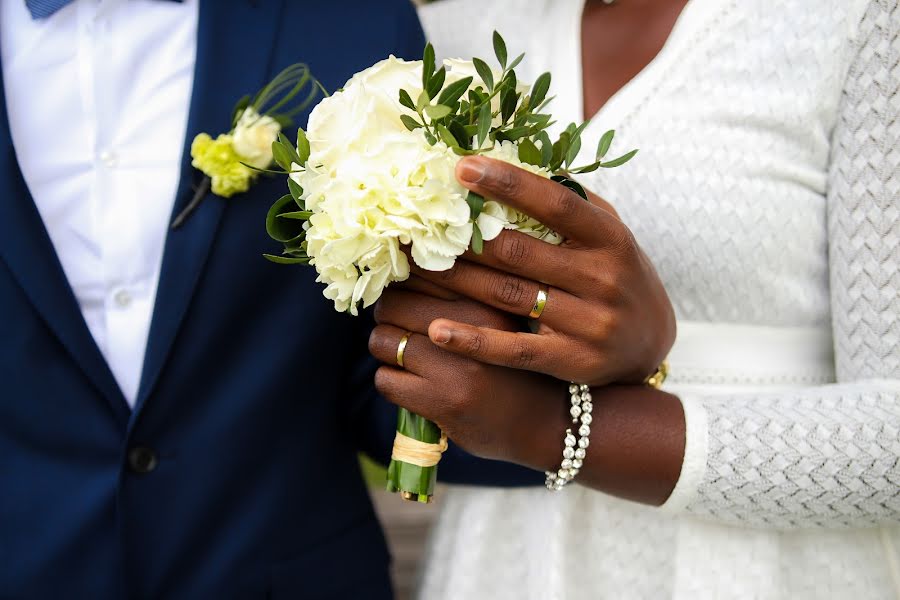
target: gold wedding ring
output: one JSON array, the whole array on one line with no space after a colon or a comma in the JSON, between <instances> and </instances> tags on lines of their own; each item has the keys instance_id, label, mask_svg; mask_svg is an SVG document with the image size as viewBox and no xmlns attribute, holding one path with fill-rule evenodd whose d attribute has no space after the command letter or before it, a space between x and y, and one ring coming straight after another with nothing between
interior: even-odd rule
<instances>
[{"instance_id":1,"label":"gold wedding ring","mask_svg":"<svg viewBox=\"0 0 900 600\"><path fill-rule=\"evenodd\" d=\"M407 331L400 340L397 350L396 357L396 362L399 367L404 368L404 356L407 345L412 332Z\"/></svg>"},{"instance_id":2,"label":"gold wedding ring","mask_svg":"<svg viewBox=\"0 0 900 600\"><path fill-rule=\"evenodd\" d=\"M534 304L531 311L528 316L530 319L539 319L547 303L549 287L544 284L540 284Z\"/></svg>"}]
</instances>

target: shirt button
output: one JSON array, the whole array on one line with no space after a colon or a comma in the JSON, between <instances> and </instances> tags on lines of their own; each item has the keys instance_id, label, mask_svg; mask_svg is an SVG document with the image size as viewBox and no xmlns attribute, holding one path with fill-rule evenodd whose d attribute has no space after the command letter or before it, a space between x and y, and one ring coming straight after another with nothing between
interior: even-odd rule
<instances>
[{"instance_id":1,"label":"shirt button","mask_svg":"<svg viewBox=\"0 0 900 600\"><path fill-rule=\"evenodd\" d=\"M145 447L133 447L128 454L128 465L132 472L139 474L147 474L155 470L158 465L158 459L156 454L152 449Z\"/></svg>"},{"instance_id":2,"label":"shirt button","mask_svg":"<svg viewBox=\"0 0 900 600\"><path fill-rule=\"evenodd\" d=\"M132 297L130 293L126 290L118 290L114 295L114 300L117 306L121 308L125 308L129 307L132 301Z\"/></svg>"},{"instance_id":3,"label":"shirt button","mask_svg":"<svg viewBox=\"0 0 900 600\"><path fill-rule=\"evenodd\" d=\"M106 166L110 168L115 167L118 163L118 157L115 152L109 151L102 151L98 157L101 162Z\"/></svg>"}]
</instances>

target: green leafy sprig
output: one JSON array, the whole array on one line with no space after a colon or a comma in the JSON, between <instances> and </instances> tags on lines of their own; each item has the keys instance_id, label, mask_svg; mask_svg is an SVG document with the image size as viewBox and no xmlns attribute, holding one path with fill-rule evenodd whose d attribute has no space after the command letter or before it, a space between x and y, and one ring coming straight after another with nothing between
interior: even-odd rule
<instances>
[{"instance_id":1,"label":"green leafy sprig","mask_svg":"<svg viewBox=\"0 0 900 600\"><path fill-rule=\"evenodd\" d=\"M537 78L527 93L518 91L518 80L515 70L524 57L522 53L508 63L507 44L496 30L493 34L493 46L496 59L500 67L500 75L496 76L486 61L473 57L473 64L482 83L469 90L475 78L469 76L446 85L446 67L436 68L434 50L431 44L426 45L423 57L422 82L423 90L414 102L408 90L399 90L399 103L417 115L401 115L402 122L410 132L422 128L427 141L433 145L440 140L460 156L480 154L493 148L495 143L503 141L517 142L518 157L522 162L545 168L555 175L553 179L572 189L587 199L585 190L567 174L583 174L602 168L613 168L623 165L637 154L637 149L610 160L605 159L616 133L611 129L600 138L593 163L581 166L573 166L582 146L581 135L589 122L571 123L558 137L556 141L551 141L548 130L555 122L546 109L554 97L548 97L552 74L544 73ZM470 191L467 198L474 226L472 248L477 254L481 251L482 237L476 221L483 208L484 199ZM495 109L493 101L500 98Z\"/></svg>"}]
</instances>

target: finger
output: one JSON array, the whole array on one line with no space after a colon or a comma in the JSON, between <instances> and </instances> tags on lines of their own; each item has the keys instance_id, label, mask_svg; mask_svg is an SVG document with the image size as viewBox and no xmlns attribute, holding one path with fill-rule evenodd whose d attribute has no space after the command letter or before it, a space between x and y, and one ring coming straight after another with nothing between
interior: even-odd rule
<instances>
[{"instance_id":1,"label":"finger","mask_svg":"<svg viewBox=\"0 0 900 600\"><path fill-rule=\"evenodd\" d=\"M376 321L381 324L389 324L407 330L426 335L431 322L439 318L443 318L485 327L515 331L521 329L522 325L521 321L505 313L478 302L467 299L452 301L441 300L404 290L389 289L384 292L376 305L374 313Z\"/></svg>"},{"instance_id":2,"label":"finger","mask_svg":"<svg viewBox=\"0 0 900 600\"><path fill-rule=\"evenodd\" d=\"M487 305L527 318L534 308L541 286L538 282L481 265L459 260L452 269L439 272L425 271L414 265L410 266L418 275ZM577 320L579 314L584 314L586 308L585 303L564 290L556 287L547 289L547 299L539 320L549 326L563 330L571 329L572 320Z\"/></svg>"},{"instance_id":3,"label":"finger","mask_svg":"<svg viewBox=\"0 0 900 600\"><path fill-rule=\"evenodd\" d=\"M596 206L605 211L621 222L621 218L616 209L608 202L604 199L589 190L585 190L587 193L589 201Z\"/></svg>"},{"instance_id":4,"label":"finger","mask_svg":"<svg viewBox=\"0 0 900 600\"><path fill-rule=\"evenodd\" d=\"M577 193L551 180L529 172L504 162L480 156L469 156L462 159L456 167L456 176L465 187L487 198L494 199L529 215L568 239L594 246L602 245L609 237L618 235L623 226L620 221L607 212L580 197Z\"/></svg>"},{"instance_id":5,"label":"finger","mask_svg":"<svg viewBox=\"0 0 900 600\"><path fill-rule=\"evenodd\" d=\"M375 386L378 392L387 400L397 405L433 421L437 422L439 417L435 410L435 403L427 401L429 382L420 376L396 367L382 366L375 373Z\"/></svg>"},{"instance_id":6,"label":"finger","mask_svg":"<svg viewBox=\"0 0 900 600\"><path fill-rule=\"evenodd\" d=\"M393 284L391 288L398 289L419 293L436 298L447 300L455 300L460 298L460 295L427 280L421 278L415 275L411 275L407 280Z\"/></svg>"},{"instance_id":7,"label":"finger","mask_svg":"<svg viewBox=\"0 0 900 600\"><path fill-rule=\"evenodd\" d=\"M431 343L425 335L413 333L406 339L405 346L401 353L400 348L402 342L408 331L391 325L379 325L373 329L369 339L369 350L371 355L384 364L401 368L415 374L420 375L441 362L440 356L441 350ZM402 353L403 365L399 365L398 357Z\"/></svg>"},{"instance_id":8,"label":"finger","mask_svg":"<svg viewBox=\"0 0 900 600\"><path fill-rule=\"evenodd\" d=\"M482 254L476 254L470 250L463 255L465 260L492 267L496 269L538 281L573 292L582 291L573 289L582 278L572 277L574 266L578 260L577 251L553 245L516 231L506 230L493 240L484 243Z\"/></svg>"},{"instance_id":9,"label":"finger","mask_svg":"<svg viewBox=\"0 0 900 600\"><path fill-rule=\"evenodd\" d=\"M442 319L433 322L429 328L429 337L433 343L450 352L485 363L506 367L550 374L559 370L559 364L552 364L564 353L554 348L557 344L552 340L544 336L528 333L497 331Z\"/></svg>"}]
</instances>

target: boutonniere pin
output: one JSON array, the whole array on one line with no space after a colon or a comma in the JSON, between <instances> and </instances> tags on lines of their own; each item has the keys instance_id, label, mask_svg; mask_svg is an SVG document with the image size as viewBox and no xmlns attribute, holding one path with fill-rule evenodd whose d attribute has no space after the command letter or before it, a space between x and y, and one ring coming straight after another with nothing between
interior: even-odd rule
<instances>
[{"instance_id":1,"label":"boutonniere pin","mask_svg":"<svg viewBox=\"0 0 900 600\"><path fill-rule=\"evenodd\" d=\"M277 142L291 144L281 131L293 124L293 118L303 112L324 90L312 76L307 65L298 63L287 67L254 96L245 96L235 105L230 129L214 138L206 132L199 133L191 143L192 166L204 174L204 178L196 188L192 199L170 224L173 230L179 228L197 208L210 191L216 196L227 198L248 191L259 175L267 173L274 160L273 147Z\"/></svg>"}]
</instances>

